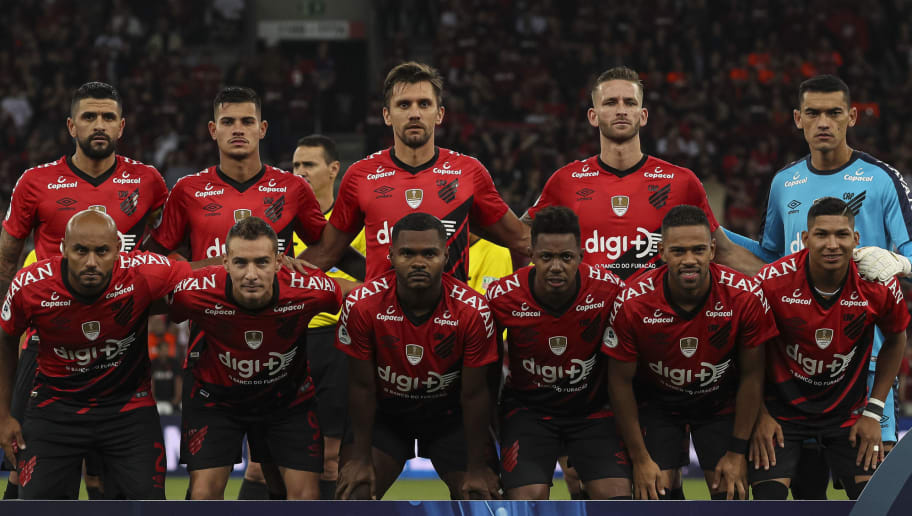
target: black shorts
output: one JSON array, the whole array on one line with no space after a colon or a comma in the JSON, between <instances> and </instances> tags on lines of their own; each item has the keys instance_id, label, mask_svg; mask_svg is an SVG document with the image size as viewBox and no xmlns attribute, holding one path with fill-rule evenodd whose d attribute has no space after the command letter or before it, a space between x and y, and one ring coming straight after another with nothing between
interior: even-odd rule
<instances>
[{"instance_id":1,"label":"black shorts","mask_svg":"<svg viewBox=\"0 0 912 516\"><path fill-rule=\"evenodd\" d=\"M601 417L571 416L550 416L525 408L516 408L503 413L501 419L501 470L504 487L509 489L531 484L551 484L557 459L565 454L584 482L605 478L630 478L632 473L626 450L615 428L615 419L607 412Z\"/></svg>"},{"instance_id":2,"label":"black shorts","mask_svg":"<svg viewBox=\"0 0 912 516\"><path fill-rule=\"evenodd\" d=\"M34 384L35 375L37 368L37 360L38 352L33 346L29 346L20 353L16 372L10 410L10 415L19 422L20 426L24 425L26 410ZM11 470L12 468L7 460L3 460L0 470ZM32 338L37 342L38 336L33 334Z\"/></svg>"},{"instance_id":3,"label":"black shorts","mask_svg":"<svg viewBox=\"0 0 912 516\"><path fill-rule=\"evenodd\" d=\"M644 434L645 445L653 461L663 470L670 470L686 466L690 463L689 448L691 436L701 469L705 471L712 471L727 451L732 434L734 420L733 415L716 415L709 418L698 418L680 415L670 414L659 407L641 406L639 412L640 427Z\"/></svg>"},{"instance_id":4,"label":"black shorts","mask_svg":"<svg viewBox=\"0 0 912 516\"><path fill-rule=\"evenodd\" d=\"M385 416L377 412L372 433L372 446L388 455L396 461L403 464L416 456L430 459L438 475L453 472L465 472L467 468L467 449L461 413L437 417L429 417L420 419ZM343 446L352 444L354 435L348 425L343 442ZM491 444L491 464L496 472L496 459ZM417 439L417 456L415 444Z\"/></svg>"},{"instance_id":5,"label":"black shorts","mask_svg":"<svg viewBox=\"0 0 912 516\"><path fill-rule=\"evenodd\" d=\"M344 431L348 405L348 366L347 355L335 347L335 326L330 326L308 329L307 344L307 357L311 373L316 389L316 396L319 402L317 411L321 429L326 436L340 438Z\"/></svg>"},{"instance_id":6,"label":"black shorts","mask_svg":"<svg viewBox=\"0 0 912 516\"><path fill-rule=\"evenodd\" d=\"M163 500L166 465L165 451L158 413L154 406L105 415L93 414L75 415L71 413L63 414L52 408L37 408L31 403L22 433L28 447L18 455L20 495L23 499L78 499L83 459L92 451L97 451L103 461L105 478L116 479L117 488L125 499Z\"/></svg>"},{"instance_id":7,"label":"black shorts","mask_svg":"<svg viewBox=\"0 0 912 516\"><path fill-rule=\"evenodd\" d=\"M190 397L183 400L180 462L187 465L188 471L233 465L241 462L243 435L247 435L250 459L255 462L269 462L285 468L303 471L323 472L323 441L313 401L263 412L214 404L206 401L207 392L196 385Z\"/></svg>"},{"instance_id":8,"label":"black shorts","mask_svg":"<svg viewBox=\"0 0 912 516\"><path fill-rule=\"evenodd\" d=\"M822 451L832 473L833 479L841 481L842 485L851 486L855 484L855 476L868 476L873 474L873 470L865 471L862 465L856 465L857 448L851 446L849 441L850 427L842 428L837 427L814 429L782 421L778 421L782 428L784 441L784 448L775 448L776 464L767 470L748 467L749 477L751 483L780 478L793 478L797 470L800 456L807 440L814 439Z\"/></svg>"}]
</instances>

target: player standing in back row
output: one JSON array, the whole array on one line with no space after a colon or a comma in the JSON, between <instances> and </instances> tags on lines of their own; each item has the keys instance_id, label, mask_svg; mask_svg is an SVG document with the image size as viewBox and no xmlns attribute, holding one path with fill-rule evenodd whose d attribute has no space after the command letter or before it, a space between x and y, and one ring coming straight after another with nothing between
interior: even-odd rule
<instances>
[{"instance_id":1,"label":"player standing in back row","mask_svg":"<svg viewBox=\"0 0 912 516\"><path fill-rule=\"evenodd\" d=\"M332 215L321 243L307 248L302 257L321 268L329 267L363 227L367 238L367 279L390 270L388 254L391 227L405 215L416 212L430 213L442 221L446 229L449 258L444 270L463 282L467 279L470 231L511 250L514 264L521 266L528 262L529 231L503 201L486 169L477 159L434 146L435 127L443 122L442 88L443 80L438 71L424 64L409 62L394 67L387 76L384 85L385 104L382 112L385 123L393 129L394 147L379 151L353 164L344 175Z\"/></svg>"},{"instance_id":2,"label":"player standing in back row","mask_svg":"<svg viewBox=\"0 0 912 516\"><path fill-rule=\"evenodd\" d=\"M682 204L698 206L706 213L712 234L716 241L716 261L751 275L763 264L747 251L733 243L721 232L709 206L703 186L693 172L643 153L640 145L639 130L647 123L648 111L643 105L644 87L636 71L625 67L616 67L606 71L597 78L591 92L593 107L588 110L589 124L599 128L600 154L581 161L572 162L555 172L547 182L539 198L522 218L529 224L538 211L547 206L560 205L569 207L579 216L583 240L584 262L605 267L623 279L630 278L641 270L655 268L660 264L657 247L661 237L659 231L663 217L673 207Z\"/></svg>"},{"instance_id":3,"label":"player standing in back row","mask_svg":"<svg viewBox=\"0 0 912 516\"><path fill-rule=\"evenodd\" d=\"M28 236L34 231L35 255L38 261L61 255L60 245L68 221L74 213L90 208L107 213L116 221L122 251L131 252L145 232L149 222L155 220L168 194L164 180L155 168L115 154L116 142L121 138L125 125L122 100L116 89L106 83L90 82L81 86L73 93L67 125L68 132L75 141L75 152L56 161L26 170L16 184L0 238L0 295L5 294L18 266L21 253ZM31 390L37 365L37 337L31 331L20 357L13 402L13 416L23 421L28 395ZM90 479L100 474L100 467L90 458L87 467L87 489L90 499L102 497L98 487ZM4 498L12 497L17 480L13 471Z\"/></svg>"}]
</instances>

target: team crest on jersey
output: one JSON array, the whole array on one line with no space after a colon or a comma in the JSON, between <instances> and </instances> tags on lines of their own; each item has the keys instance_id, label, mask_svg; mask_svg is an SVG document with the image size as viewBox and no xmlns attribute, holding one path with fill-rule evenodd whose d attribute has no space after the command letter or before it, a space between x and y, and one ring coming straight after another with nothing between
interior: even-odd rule
<instances>
[{"instance_id":1,"label":"team crest on jersey","mask_svg":"<svg viewBox=\"0 0 912 516\"><path fill-rule=\"evenodd\" d=\"M697 349L698 345L698 338L694 337L686 337L681 339L680 340L680 348L683 355L688 358L692 357L695 353Z\"/></svg>"},{"instance_id":2,"label":"team crest on jersey","mask_svg":"<svg viewBox=\"0 0 912 516\"><path fill-rule=\"evenodd\" d=\"M567 336L554 336L549 338L548 342L551 350L554 354L559 356L563 354L567 347Z\"/></svg>"},{"instance_id":3,"label":"team crest on jersey","mask_svg":"<svg viewBox=\"0 0 912 516\"><path fill-rule=\"evenodd\" d=\"M258 330L249 330L245 332L244 336L247 344L251 349L258 349L261 345L263 341L263 332Z\"/></svg>"},{"instance_id":4,"label":"team crest on jersey","mask_svg":"<svg viewBox=\"0 0 912 516\"><path fill-rule=\"evenodd\" d=\"M412 209L416 209L421 205L423 198L423 189L409 189L405 191L405 195L407 203Z\"/></svg>"},{"instance_id":5,"label":"team crest on jersey","mask_svg":"<svg viewBox=\"0 0 912 516\"><path fill-rule=\"evenodd\" d=\"M419 345L415 344L407 344L405 347L405 351L406 357L409 363L413 365L417 365L421 361L423 357L423 347Z\"/></svg>"},{"instance_id":6,"label":"team crest on jersey","mask_svg":"<svg viewBox=\"0 0 912 516\"><path fill-rule=\"evenodd\" d=\"M250 217L252 213L250 209L235 209L234 212L234 218L235 222L239 222L244 219Z\"/></svg>"},{"instance_id":7,"label":"team crest on jersey","mask_svg":"<svg viewBox=\"0 0 912 516\"><path fill-rule=\"evenodd\" d=\"M338 333L338 340L344 345L351 345L351 339L349 334L345 325L344 324L339 326Z\"/></svg>"},{"instance_id":8,"label":"team crest on jersey","mask_svg":"<svg viewBox=\"0 0 912 516\"><path fill-rule=\"evenodd\" d=\"M815 331L815 340L817 344L821 349L825 349L829 346L832 341L834 334L833 329L825 328L820 328Z\"/></svg>"},{"instance_id":9,"label":"team crest on jersey","mask_svg":"<svg viewBox=\"0 0 912 516\"><path fill-rule=\"evenodd\" d=\"M616 333L612 326L608 326L605 330L603 337L603 344L609 348L613 348L617 347L618 343L618 338Z\"/></svg>"},{"instance_id":10,"label":"team crest on jersey","mask_svg":"<svg viewBox=\"0 0 912 516\"><path fill-rule=\"evenodd\" d=\"M612 209L617 216L622 216L628 211L629 205L629 197L624 195L615 195L617 196L612 196L611 201Z\"/></svg>"},{"instance_id":11,"label":"team crest on jersey","mask_svg":"<svg viewBox=\"0 0 912 516\"><path fill-rule=\"evenodd\" d=\"M102 213L106 213L106 207L103 205L91 205L86 209L97 211Z\"/></svg>"},{"instance_id":12,"label":"team crest on jersey","mask_svg":"<svg viewBox=\"0 0 912 516\"><path fill-rule=\"evenodd\" d=\"M96 340L100 334L100 321L90 321L88 322L83 322L81 326L84 336L91 341Z\"/></svg>"}]
</instances>

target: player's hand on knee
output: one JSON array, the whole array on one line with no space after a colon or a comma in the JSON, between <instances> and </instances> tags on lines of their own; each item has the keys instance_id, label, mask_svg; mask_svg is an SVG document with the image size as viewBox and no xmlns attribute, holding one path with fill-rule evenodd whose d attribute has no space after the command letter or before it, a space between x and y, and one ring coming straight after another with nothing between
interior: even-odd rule
<instances>
[{"instance_id":1,"label":"player's hand on knee","mask_svg":"<svg viewBox=\"0 0 912 516\"><path fill-rule=\"evenodd\" d=\"M647 458L644 462L633 464L633 472L634 494L636 499L653 500L658 500L660 495L664 497L666 487L663 481L660 468L651 458Z\"/></svg>"},{"instance_id":2,"label":"player's hand on knee","mask_svg":"<svg viewBox=\"0 0 912 516\"><path fill-rule=\"evenodd\" d=\"M16 454L21 450L26 448L25 442L23 438L19 422L11 416L8 416L0 421L0 446L3 450L10 463L15 468L17 464L16 459Z\"/></svg>"},{"instance_id":3,"label":"player's hand on knee","mask_svg":"<svg viewBox=\"0 0 912 516\"><path fill-rule=\"evenodd\" d=\"M368 461L353 459L346 462L341 469L339 473L338 483L336 493L336 498L341 500L362 499L376 499L376 477L372 461Z\"/></svg>"},{"instance_id":4,"label":"player's hand on knee","mask_svg":"<svg viewBox=\"0 0 912 516\"><path fill-rule=\"evenodd\" d=\"M470 468L465 475L460 489L461 493L462 499L467 500L474 499L489 500L502 498L503 492L499 477L487 466L479 468Z\"/></svg>"},{"instance_id":5,"label":"player's hand on knee","mask_svg":"<svg viewBox=\"0 0 912 516\"><path fill-rule=\"evenodd\" d=\"M849 440L852 446L857 447L856 466L863 466L864 470L874 469L884 459L884 447L881 438L882 435L879 421L869 417L861 416L851 428L849 436Z\"/></svg>"},{"instance_id":6,"label":"player's hand on knee","mask_svg":"<svg viewBox=\"0 0 912 516\"><path fill-rule=\"evenodd\" d=\"M754 468L758 469L762 468L768 470L770 466L776 466L776 459L775 448L778 444L779 448L784 448L784 439L781 426L773 417L766 413L763 413L758 416L751 439L749 454L748 458L754 464Z\"/></svg>"},{"instance_id":7,"label":"player's hand on knee","mask_svg":"<svg viewBox=\"0 0 912 516\"><path fill-rule=\"evenodd\" d=\"M736 496L741 500L746 500L747 472L747 463L744 455L729 451L720 459L713 473L711 489L717 492L720 486L725 489L727 500L732 500Z\"/></svg>"}]
</instances>

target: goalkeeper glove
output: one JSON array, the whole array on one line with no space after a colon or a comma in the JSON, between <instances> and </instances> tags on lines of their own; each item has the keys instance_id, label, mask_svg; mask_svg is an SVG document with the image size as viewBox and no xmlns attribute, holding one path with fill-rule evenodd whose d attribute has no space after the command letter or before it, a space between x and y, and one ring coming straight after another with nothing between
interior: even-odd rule
<instances>
[{"instance_id":1,"label":"goalkeeper glove","mask_svg":"<svg viewBox=\"0 0 912 516\"><path fill-rule=\"evenodd\" d=\"M869 246L854 249L853 254L853 258L857 263L859 273L866 279L870 281L885 281L896 275L907 276L912 272L912 263L904 256L886 250L878 247Z\"/></svg>"}]
</instances>

